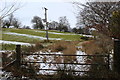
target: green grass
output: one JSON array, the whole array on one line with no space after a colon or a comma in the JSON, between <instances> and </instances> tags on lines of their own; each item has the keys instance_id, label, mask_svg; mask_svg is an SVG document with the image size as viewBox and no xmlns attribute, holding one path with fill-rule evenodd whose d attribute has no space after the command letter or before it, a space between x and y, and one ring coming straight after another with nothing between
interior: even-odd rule
<instances>
[{"instance_id":1,"label":"green grass","mask_svg":"<svg viewBox=\"0 0 120 80\"><path fill-rule=\"evenodd\" d=\"M49 32L53 32L60 33L69 34L73 34L75 33L66 32L62 32L55 30L49 30Z\"/></svg>"},{"instance_id":2,"label":"green grass","mask_svg":"<svg viewBox=\"0 0 120 80\"><path fill-rule=\"evenodd\" d=\"M20 34L29 34L29 35L34 35L34 36L41 36L41 37L45 37L45 33L42 33L42 32L35 32L35 30L32 30L32 29L9 29L9 28L3 28L3 32L15 32L15 33L20 33ZM51 34L49 33L49 38L62 38L63 40L81 41L80 37L83 37L79 35L59 35L59 34ZM11 39L10 40L12 41L16 41L17 40L17 41L22 41L22 42L30 42L30 43L33 42L33 40L31 41L30 38L27 37L23 37L23 36L18 36L19 39L21 40L17 40L16 36L14 40L11 40ZM6 38L4 38L6 36L6 37L9 37L9 35L7 34L6 35L3 35L3 38L4 40L9 40L9 38L6 39ZM58 31L50 31L50 32L58 32ZM23 39L22 40L20 39L20 37L22 38L23 37ZM36 30L36 31L41 31L41 30ZM45 31L45 30L42 30L42 31ZM12 37L13 35L11 35ZM24 41L23 39L25 39ZM63 33L63 32L62 33ZM72 34L72 33L71 33ZM27 39L28 38L28 39ZM26 41L27 40L27 41ZM30 40L30 41L29 40Z\"/></svg>"},{"instance_id":3,"label":"green grass","mask_svg":"<svg viewBox=\"0 0 120 80\"><path fill-rule=\"evenodd\" d=\"M16 49L16 45L14 44L1 44L2 46L1 45L1 50L15 50ZM23 47L27 47L24 45L20 46Z\"/></svg>"},{"instance_id":4,"label":"green grass","mask_svg":"<svg viewBox=\"0 0 120 80\"><path fill-rule=\"evenodd\" d=\"M14 44L2 44L2 46L1 50L15 50L15 48L16 48Z\"/></svg>"},{"instance_id":5,"label":"green grass","mask_svg":"<svg viewBox=\"0 0 120 80\"><path fill-rule=\"evenodd\" d=\"M42 40L35 38L31 38L24 36L20 36L7 34L2 34L2 40L9 41L11 41L22 42L35 44L37 42L41 42L42 44L45 45L48 43L42 43L43 42L45 41L43 40ZM2 31L3 33L6 32L12 32L22 34L26 34L30 35L37 36L45 37L46 34L43 32L34 32L37 31L46 31L44 30L27 29L17 29L7 28L3 28ZM49 33L49 38L62 38L64 40L81 41L83 40L79 39L83 36L77 35L66 35L52 34ZM11 44L2 44L2 49L5 50L11 50L15 49L15 45ZM49 32L63 33L65 32L62 32L50 30ZM73 33L68 33L71 34Z\"/></svg>"},{"instance_id":6,"label":"green grass","mask_svg":"<svg viewBox=\"0 0 120 80\"><path fill-rule=\"evenodd\" d=\"M2 40L10 41L23 42L30 43L34 43L40 41L39 39L30 38L23 36L19 36L6 34L3 34L2 36Z\"/></svg>"},{"instance_id":7,"label":"green grass","mask_svg":"<svg viewBox=\"0 0 120 80\"><path fill-rule=\"evenodd\" d=\"M44 37L45 35L45 33L34 32L36 31L29 29L9 29L5 28L4 30L3 28L3 32L13 32L23 34L27 34L31 35L40 36Z\"/></svg>"}]
</instances>

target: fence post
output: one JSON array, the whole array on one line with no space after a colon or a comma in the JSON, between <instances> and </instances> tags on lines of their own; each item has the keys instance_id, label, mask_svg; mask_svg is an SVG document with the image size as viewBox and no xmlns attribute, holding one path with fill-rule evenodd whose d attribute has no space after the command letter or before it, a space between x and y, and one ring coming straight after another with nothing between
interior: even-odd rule
<instances>
[{"instance_id":1,"label":"fence post","mask_svg":"<svg viewBox=\"0 0 120 80\"><path fill-rule=\"evenodd\" d=\"M21 45L16 45L16 64L17 68L19 68L21 63Z\"/></svg>"},{"instance_id":2,"label":"fence post","mask_svg":"<svg viewBox=\"0 0 120 80\"><path fill-rule=\"evenodd\" d=\"M116 39L114 41L114 58L113 56L114 62L114 71L120 74L120 40Z\"/></svg>"}]
</instances>

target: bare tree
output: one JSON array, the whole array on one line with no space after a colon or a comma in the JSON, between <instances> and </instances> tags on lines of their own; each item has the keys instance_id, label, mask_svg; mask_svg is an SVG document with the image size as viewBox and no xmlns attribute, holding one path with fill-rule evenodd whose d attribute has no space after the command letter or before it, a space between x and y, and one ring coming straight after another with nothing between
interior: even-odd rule
<instances>
[{"instance_id":1,"label":"bare tree","mask_svg":"<svg viewBox=\"0 0 120 80\"><path fill-rule=\"evenodd\" d=\"M10 24L11 26L12 24L13 19L14 21L14 16L15 15L11 14L8 19Z\"/></svg>"},{"instance_id":2,"label":"bare tree","mask_svg":"<svg viewBox=\"0 0 120 80\"><path fill-rule=\"evenodd\" d=\"M112 12L117 11L115 10L120 10L120 2L88 2L85 4L77 3L73 3L78 6L81 11L79 12L78 19L80 19L79 21L85 25L86 26L92 28L94 28L98 31L104 34L109 35L110 35L110 25L109 25L111 20ZM83 6L83 8L80 7Z\"/></svg>"},{"instance_id":3,"label":"bare tree","mask_svg":"<svg viewBox=\"0 0 120 80\"><path fill-rule=\"evenodd\" d=\"M13 25L12 24L14 17L12 13L11 16L10 14L7 20L3 20L3 28L7 27L8 28Z\"/></svg>"},{"instance_id":4,"label":"bare tree","mask_svg":"<svg viewBox=\"0 0 120 80\"><path fill-rule=\"evenodd\" d=\"M10 26L14 26L14 28L19 28L21 25L21 23L17 18L16 19L12 13L11 16L10 14L8 18L9 19L3 20L3 28L9 28Z\"/></svg>"},{"instance_id":5,"label":"bare tree","mask_svg":"<svg viewBox=\"0 0 120 80\"><path fill-rule=\"evenodd\" d=\"M6 17L18 10L20 7L20 3L17 3L17 1L11 2L6 2L5 0L1 0L0 3L1 6L2 4L2 8L0 10L1 15L0 16L0 20L1 20ZM8 3L9 3L9 4L8 5Z\"/></svg>"},{"instance_id":6,"label":"bare tree","mask_svg":"<svg viewBox=\"0 0 120 80\"><path fill-rule=\"evenodd\" d=\"M14 28L20 28L21 27L21 23L18 19L14 18L12 22L12 26L14 26Z\"/></svg>"},{"instance_id":7,"label":"bare tree","mask_svg":"<svg viewBox=\"0 0 120 80\"><path fill-rule=\"evenodd\" d=\"M58 30L66 32L68 32L70 28L70 25L68 20L66 16L62 16L64 17L59 17L59 23Z\"/></svg>"},{"instance_id":8,"label":"bare tree","mask_svg":"<svg viewBox=\"0 0 120 80\"><path fill-rule=\"evenodd\" d=\"M23 7L19 4L21 3L16 2L18 1L13 0L13 2L8 2L5 0L1 0L0 3L0 26L4 26L3 21L4 18L10 15L16 11L21 7ZM3 28L1 27L0 27L1 29Z\"/></svg>"}]
</instances>

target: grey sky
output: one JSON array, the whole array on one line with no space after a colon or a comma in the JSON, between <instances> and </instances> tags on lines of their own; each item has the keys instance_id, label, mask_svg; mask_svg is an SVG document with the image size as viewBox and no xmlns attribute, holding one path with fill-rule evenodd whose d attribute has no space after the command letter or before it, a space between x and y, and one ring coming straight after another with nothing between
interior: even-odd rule
<instances>
[{"instance_id":1,"label":"grey sky","mask_svg":"<svg viewBox=\"0 0 120 80\"><path fill-rule=\"evenodd\" d=\"M19 10L15 13L16 17L17 17L21 20L23 24L29 25L31 24L31 20L33 17L34 16L40 16L43 20L44 18L44 9L41 7L45 7L48 8L48 12L47 10L48 13L47 14L49 23L51 21L58 21L58 18L62 16L67 16L68 19L70 24L71 24L71 27L74 27L76 22L75 14L74 13L75 11L71 3L67 3L55 2L41 2L43 3L39 2L27 2L26 5Z\"/></svg>"},{"instance_id":2,"label":"grey sky","mask_svg":"<svg viewBox=\"0 0 120 80\"><path fill-rule=\"evenodd\" d=\"M54 21L58 21L58 18L62 16L67 16L67 20L68 19L70 24L72 28L75 27L76 21L76 15L75 13L77 12L75 6L72 6L74 5L69 2L74 1L78 1L82 3L84 3L87 1L83 0L43 0L45 1L41 0L20 0L21 4L25 5L19 9L19 10L14 13L15 17L17 17L22 23L24 25L32 26L31 21L31 20L33 17L34 16L38 16L42 18L43 20L44 18L44 9L41 8L44 7L48 8L48 20L49 22ZM9 0L6 2L11 2L15 0ZM16 1L19 2L18 0Z\"/></svg>"},{"instance_id":3,"label":"grey sky","mask_svg":"<svg viewBox=\"0 0 120 80\"><path fill-rule=\"evenodd\" d=\"M72 28L75 27L76 21L76 15L77 11L75 7L76 6L72 6L74 5L69 2L79 2L84 3L88 1L101 1L99 0L2 0L0 1L5 1L9 3L10 2L17 1L19 4L19 2L24 6L22 7L17 11L14 13L15 17L17 17L22 23L24 25L32 26L31 21L31 20L33 17L34 16L38 16L42 18L43 20L44 18L44 10L41 8L44 7L48 8L48 19L49 23L51 21L58 21L58 18L62 16L67 16L67 20L68 19L70 24ZM100 0L103 1L120 1L118 0Z\"/></svg>"}]
</instances>

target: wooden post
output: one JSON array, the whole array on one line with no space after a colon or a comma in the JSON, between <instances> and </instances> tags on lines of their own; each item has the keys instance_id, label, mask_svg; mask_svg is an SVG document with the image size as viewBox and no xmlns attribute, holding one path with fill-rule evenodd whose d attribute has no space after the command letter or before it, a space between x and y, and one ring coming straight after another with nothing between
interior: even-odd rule
<instances>
[{"instance_id":1,"label":"wooden post","mask_svg":"<svg viewBox=\"0 0 120 80\"><path fill-rule=\"evenodd\" d=\"M47 42L49 40L48 37L48 27L47 16L47 11L48 9L44 7L45 11L45 15L46 27L46 34Z\"/></svg>"},{"instance_id":2,"label":"wooden post","mask_svg":"<svg viewBox=\"0 0 120 80\"><path fill-rule=\"evenodd\" d=\"M119 73L120 75L120 40L116 39L114 41L114 59L113 57L114 61L114 71Z\"/></svg>"},{"instance_id":3,"label":"wooden post","mask_svg":"<svg viewBox=\"0 0 120 80\"><path fill-rule=\"evenodd\" d=\"M16 45L16 66L19 67L20 67L21 61L21 45Z\"/></svg>"}]
</instances>

